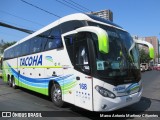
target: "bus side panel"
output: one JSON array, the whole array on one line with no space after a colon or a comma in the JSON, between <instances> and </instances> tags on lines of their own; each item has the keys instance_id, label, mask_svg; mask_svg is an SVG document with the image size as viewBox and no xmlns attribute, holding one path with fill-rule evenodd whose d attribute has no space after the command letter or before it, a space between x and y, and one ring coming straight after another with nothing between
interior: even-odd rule
<instances>
[{"instance_id":1,"label":"bus side panel","mask_svg":"<svg viewBox=\"0 0 160 120\"><path fill-rule=\"evenodd\" d=\"M45 73L46 77L50 77L51 78L58 83L61 87L62 93L62 97L63 101L73 104L74 104L75 100L74 98L75 92L74 90L76 85L76 78L74 74L73 65L72 67L71 62L68 55L67 51L64 48L60 49L56 49L49 51L48 50L45 54L46 59L47 58L45 61L45 65L49 67L45 69Z\"/></svg>"},{"instance_id":2,"label":"bus side panel","mask_svg":"<svg viewBox=\"0 0 160 120\"><path fill-rule=\"evenodd\" d=\"M56 82L60 85L62 92L62 97L63 101L73 104L74 104L75 100L74 97L75 93L74 89L75 91L76 82L77 82L75 78L73 67L71 64L71 60L70 62L67 51L63 48L59 48L61 49L56 49L50 50L45 52L44 56L45 72L46 78L50 78L50 80L52 80Z\"/></svg>"},{"instance_id":3,"label":"bus side panel","mask_svg":"<svg viewBox=\"0 0 160 120\"><path fill-rule=\"evenodd\" d=\"M19 62L18 64L20 72L19 79L20 86L27 89L40 93L46 95L48 95L48 89L49 79L45 77L44 72L45 67L44 64L44 55L41 53L36 53L38 54L34 54L25 56L19 58Z\"/></svg>"},{"instance_id":4,"label":"bus side panel","mask_svg":"<svg viewBox=\"0 0 160 120\"><path fill-rule=\"evenodd\" d=\"M6 60L4 61L3 62L2 75L4 83L5 82L7 82L7 77L8 71L7 60Z\"/></svg>"},{"instance_id":5,"label":"bus side panel","mask_svg":"<svg viewBox=\"0 0 160 120\"><path fill-rule=\"evenodd\" d=\"M3 64L3 78L4 82L7 82L9 78L8 77L12 78L10 77L13 76L15 80L16 85L18 86L19 85L18 82L18 74L15 74L17 73L17 58L15 58L13 59L5 60ZM15 73L11 72L14 70L15 72L16 70L16 73Z\"/></svg>"}]
</instances>

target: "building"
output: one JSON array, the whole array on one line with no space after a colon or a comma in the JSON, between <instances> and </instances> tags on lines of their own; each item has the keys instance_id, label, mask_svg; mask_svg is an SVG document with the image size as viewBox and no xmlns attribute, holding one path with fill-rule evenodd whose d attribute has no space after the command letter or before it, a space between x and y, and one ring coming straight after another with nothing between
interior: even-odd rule
<instances>
[{"instance_id":1,"label":"building","mask_svg":"<svg viewBox=\"0 0 160 120\"><path fill-rule=\"evenodd\" d=\"M159 42L157 37L156 36L152 36L150 37L145 37L145 41L146 41L152 44L154 48L155 54L155 63L156 63L160 62L158 61L159 51Z\"/></svg>"},{"instance_id":2,"label":"building","mask_svg":"<svg viewBox=\"0 0 160 120\"><path fill-rule=\"evenodd\" d=\"M111 10L100 10L102 11L92 12L88 13L94 15L95 15L102 18L106 19L113 22L113 14Z\"/></svg>"}]
</instances>

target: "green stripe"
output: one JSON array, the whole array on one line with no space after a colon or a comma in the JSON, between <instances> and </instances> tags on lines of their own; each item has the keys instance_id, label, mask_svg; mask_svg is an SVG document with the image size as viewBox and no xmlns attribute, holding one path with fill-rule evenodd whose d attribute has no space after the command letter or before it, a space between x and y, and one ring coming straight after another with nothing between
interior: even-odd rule
<instances>
[{"instance_id":1,"label":"green stripe","mask_svg":"<svg viewBox=\"0 0 160 120\"><path fill-rule=\"evenodd\" d=\"M62 88L62 90L68 90L74 87L75 85L76 87L76 82L78 81L74 81L74 82L67 84L65 84Z\"/></svg>"},{"instance_id":2,"label":"green stripe","mask_svg":"<svg viewBox=\"0 0 160 120\"><path fill-rule=\"evenodd\" d=\"M61 66L19 66L17 67L4 67L4 69L8 69L13 68L13 69L22 68L64 68Z\"/></svg>"},{"instance_id":3,"label":"green stripe","mask_svg":"<svg viewBox=\"0 0 160 120\"><path fill-rule=\"evenodd\" d=\"M27 85L19 81L20 87L22 87L36 92L43 94L43 95L47 95L48 97L48 88L39 88Z\"/></svg>"}]
</instances>

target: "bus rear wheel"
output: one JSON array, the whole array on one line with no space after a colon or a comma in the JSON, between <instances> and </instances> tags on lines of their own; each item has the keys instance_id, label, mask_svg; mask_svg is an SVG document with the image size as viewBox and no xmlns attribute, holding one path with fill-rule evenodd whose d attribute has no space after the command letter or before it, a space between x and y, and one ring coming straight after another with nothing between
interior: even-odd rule
<instances>
[{"instance_id":1,"label":"bus rear wheel","mask_svg":"<svg viewBox=\"0 0 160 120\"><path fill-rule=\"evenodd\" d=\"M12 86L15 90L17 87L15 81L15 79L16 78L12 77Z\"/></svg>"},{"instance_id":2,"label":"bus rear wheel","mask_svg":"<svg viewBox=\"0 0 160 120\"><path fill-rule=\"evenodd\" d=\"M12 86L12 81L10 77L8 77L8 81L7 83L11 88Z\"/></svg>"},{"instance_id":3,"label":"bus rear wheel","mask_svg":"<svg viewBox=\"0 0 160 120\"><path fill-rule=\"evenodd\" d=\"M53 84L51 90L51 97L52 101L56 106L61 107L65 104L64 103L62 99L62 91L59 85L57 84Z\"/></svg>"}]
</instances>

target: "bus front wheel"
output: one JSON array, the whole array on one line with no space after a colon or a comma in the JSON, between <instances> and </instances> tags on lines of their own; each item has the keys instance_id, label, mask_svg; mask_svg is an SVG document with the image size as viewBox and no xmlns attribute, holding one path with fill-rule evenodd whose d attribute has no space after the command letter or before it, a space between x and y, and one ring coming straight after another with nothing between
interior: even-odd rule
<instances>
[{"instance_id":1,"label":"bus front wheel","mask_svg":"<svg viewBox=\"0 0 160 120\"><path fill-rule=\"evenodd\" d=\"M61 107L65 104L64 103L62 99L62 91L59 85L57 84L53 84L51 90L51 97L52 101L56 106Z\"/></svg>"}]
</instances>

